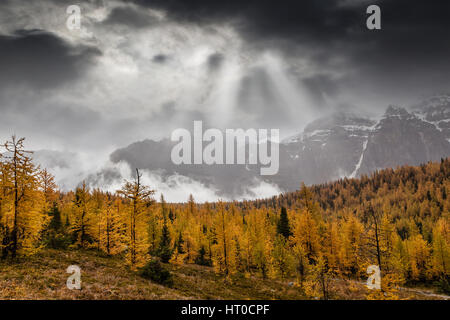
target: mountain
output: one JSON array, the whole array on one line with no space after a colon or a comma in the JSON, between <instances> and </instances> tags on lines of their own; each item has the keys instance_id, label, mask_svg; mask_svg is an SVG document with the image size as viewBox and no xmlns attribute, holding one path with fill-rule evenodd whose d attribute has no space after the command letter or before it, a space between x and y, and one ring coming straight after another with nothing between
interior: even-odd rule
<instances>
[{"instance_id":1,"label":"mountain","mask_svg":"<svg viewBox=\"0 0 450 320\"><path fill-rule=\"evenodd\" d=\"M355 175L354 171L366 146L368 136L375 124L375 121L351 114L345 113L338 113L319 119L307 125L303 133L287 139L282 142L279 155L284 154L287 156L280 157L280 174L285 178L294 175L289 183L283 186L289 190L291 190L298 187L300 181L304 181L307 184L319 183L337 179L347 176ZM280 183L283 181L276 180Z\"/></svg>"},{"instance_id":2,"label":"mountain","mask_svg":"<svg viewBox=\"0 0 450 320\"><path fill-rule=\"evenodd\" d=\"M413 107L415 113L422 121L427 122L435 126L437 130L443 133L448 141L450 141L450 95L439 95L430 98Z\"/></svg>"},{"instance_id":3,"label":"mountain","mask_svg":"<svg viewBox=\"0 0 450 320\"><path fill-rule=\"evenodd\" d=\"M444 133L433 124L421 118L421 113L410 113L406 109L393 107L391 106L375 126L373 130L369 135L367 146L362 155L363 160L357 174L369 173L375 170L390 167L394 167L405 164L414 165L431 161L436 161L450 154L450 145ZM425 112L425 110L420 110L420 112Z\"/></svg>"},{"instance_id":4,"label":"mountain","mask_svg":"<svg viewBox=\"0 0 450 320\"><path fill-rule=\"evenodd\" d=\"M415 165L431 161L437 161L450 155L450 96L436 96L426 100L408 110L400 107L389 106L383 115L377 119L371 119L350 113L336 113L313 121L300 133L282 141L279 146L280 158L279 173L273 176L260 176L258 165L174 165L170 159L170 152L175 143L167 139L159 141L147 140L134 143L111 154L111 162L125 162L134 167L156 171L163 177L179 174L203 182L205 186L217 189L220 195L235 197L248 192L248 188L263 182L277 185L280 189L288 191L297 189L301 181L307 184L318 184L346 177L356 177L384 168L406 165Z\"/></svg>"},{"instance_id":5,"label":"mountain","mask_svg":"<svg viewBox=\"0 0 450 320\"><path fill-rule=\"evenodd\" d=\"M159 142L148 139L146 140L134 143L124 148L117 150L111 154L110 158L113 163L126 162L133 168L147 169L158 173L164 179L176 174L188 177L201 182L207 187L217 189L219 195L224 196L244 194L248 191L248 187L257 185L261 180L258 176L257 167L245 165L208 165L204 164L196 165L185 165L187 164L175 165L171 160L171 151L173 147L178 142L173 142L168 139L164 139Z\"/></svg>"}]
</instances>

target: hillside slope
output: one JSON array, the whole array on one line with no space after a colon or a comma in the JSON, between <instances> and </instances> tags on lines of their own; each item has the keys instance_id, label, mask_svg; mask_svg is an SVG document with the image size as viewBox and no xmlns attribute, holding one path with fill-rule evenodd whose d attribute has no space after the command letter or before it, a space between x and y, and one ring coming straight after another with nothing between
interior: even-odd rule
<instances>
[{"instance_id":1,"label":"hillside slope","mask_svg":"<svg viewBox=\"0 0 450 320\"><path fill-rule=\"evenodd\" d=\"M225 281L224 277L217 275L212 268L193 265L167 265L171 270L174 276L174 284L172 288L160 285L139 276L136 272L130 271L121 258L109 257L95 251L86 251L76 250L70 251L46 249L37 255L14 262L0 260L0 299L128 299L229 299L306 299L299 290L293 289L283 282L253 278L242 278ZM70 274L66 273L66 268L71 265L78 265L81 270L82 290L68 290L65 283Z\"/></svg>"},{"instance_id":2,"label":"hillside slope","mask_svg":"<svg viewBox=\"0 0 450 320\"><path fill-rule=\"evenodd\" d=\"M45 249L38 255L14 263L10 262L0 261L0 299L23 299L27 300L58 299L75 299L92 300L96 299L145 300L163 299L167 300L180 299L258 299L262 300L283 299L308 299L299 288L289 285L289 280L282 281L276 280L265 280L255 277L247 278L241 277L229 280L215 273L212 268L194 265L170 266L174 276L174 286L170 288L154 283L139 276L127 268L121 259L106 257L94 251L68 251ZM367 292L364 282L335 279L332 284L334 294L332 299L365 299ZM404 288L399 292L402 299L448 299L448 296L435 294L430 291ZM81 267L82 290L70 290L66 288L66 281L69 274L65 272L67 267L74 264Z\"/></svg>"}]
</instances>

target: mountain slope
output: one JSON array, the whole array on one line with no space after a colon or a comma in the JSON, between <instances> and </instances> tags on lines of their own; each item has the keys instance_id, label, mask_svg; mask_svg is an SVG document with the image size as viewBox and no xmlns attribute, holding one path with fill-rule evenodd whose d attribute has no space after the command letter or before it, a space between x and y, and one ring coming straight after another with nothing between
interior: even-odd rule
<instances>
[{"instance_id":1,"label":"mountain slope","mask_svg":"<svg viewBox=\"0 0 450 320\"><path fill-rule=\"evenodd\" d=\"M401 108L397 108L390 106L369 136L367 147L364 153L362 164L357 174L369 173L382 168L394 167L407 164L414 165L431 161L436 161L450 155L450 144L446 139L445 135L432 124L421 119L413 113L409 113L406 109Z\"/></svg>"}]
</instances>

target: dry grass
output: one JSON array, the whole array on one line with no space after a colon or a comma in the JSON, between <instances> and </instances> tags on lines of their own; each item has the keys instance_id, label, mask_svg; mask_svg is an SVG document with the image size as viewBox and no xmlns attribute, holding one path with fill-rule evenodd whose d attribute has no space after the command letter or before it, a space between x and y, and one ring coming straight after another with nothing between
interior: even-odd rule
<instances>
[{"instance_id":1,"label":"dry grass","mask_svg":"<svg viewBox=\"0 0 450 320\"><path fill-rule=\"evenodd\" d=\"M14 262L0 262L0 298L5 299L174 299L183 298L174 291L145 280L127 269L119 259L102 257L93 252L45 250L34 256ZM66 282L68 275L65 269L70 265L78 265L81 269L82 290L70 290L66 288Z\"/></svg>"},{"instance_id":2,"label":"dry grass","mask_svg":"<svg viewBox=\"0 0 450 320\"><path fill-rule=\"evenodd\" d=\"M212 268L194 265L168 265L174 276L174 286L170 288L155 283L141 277L127 268L124 264L122 259L103 256L94 251L65 251L45 249L35 256L13 262L9 261L0 261L0 299L119 299L123 300L136 299L257 299L265 300L274 299L308 299L298 287L288 285L288 281L266 280L256 277L227 279L215 273ZM362 282L338 280L334 280L330 288L332 292L331 297L335 299L365 299L367 290ZM81 269L82 290L70 290L66 288L66 281L69 275L65 269L70 265L78 265ZM399 293L401 299L442 299L442 297L430 295L425 292L412 289L403 289Z\"/></svg>"},{"instance_id":3,"label":"dry grass","mask_svg":"<svg viewBox=\"0 0 450 320\"><path fill-rule=\"evenodd\" d=\"M255 278L227 280L215 274L212 268L194 265L170 266L174 276L174 286L170 288L154 283L141 277L127 268L121 259L117 258L104 257L93 251L63 251L46 249L34 256L14 262L6 261L0 261L0 299L146 299L305 299L299 290L290 288L286 284L272 280L264 280ZM78 265L81 269L82 290L70 290L66 288L66 282L68 275L65 269L70 265Z\"/></svg>"}]
</instances>

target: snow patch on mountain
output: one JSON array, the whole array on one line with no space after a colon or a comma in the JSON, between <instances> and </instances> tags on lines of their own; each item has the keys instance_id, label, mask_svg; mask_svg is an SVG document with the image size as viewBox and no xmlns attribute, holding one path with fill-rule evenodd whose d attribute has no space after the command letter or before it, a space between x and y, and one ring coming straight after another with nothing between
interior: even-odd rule
<instances>
[{"instance_id":1,"label":"snow patch on mountain","mask_svg":"<svg viewBox=\"0 0 450 320\"><path fill-rule=\"evenodd\" d=\"M366 151L369 139L367 139L363 144L363 149L360 157L358 163L357 163L355 168L353 172L351 173L349 177L351 178L355 178L357 174L359 169L360 169L364 156L365 151Z\"/></svg>"}]
</instances>

